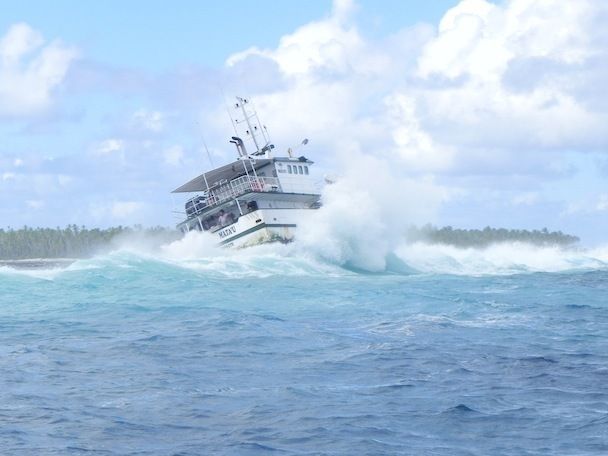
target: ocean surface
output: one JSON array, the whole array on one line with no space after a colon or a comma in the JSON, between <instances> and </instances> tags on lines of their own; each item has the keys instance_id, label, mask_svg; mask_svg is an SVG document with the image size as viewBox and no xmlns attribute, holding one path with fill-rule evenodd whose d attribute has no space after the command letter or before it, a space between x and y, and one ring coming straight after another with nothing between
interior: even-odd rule
<instances>
[{"instance_id":1,"label":"ocean surface","mask_svg":"<svg viewBox=\"0 0 608 456\"><path fill-rule=\"evenodd\" d=\"M149 249L134 242L90 259L63 264L13 265L0 267L0 455L608 455L608 249L566 251L511 243L478 250L402 243L381 256L360 245L325 256L306 244L270 245L239 251L213 250L195 235L160 249Z\"/></svg>"}]
</instances>

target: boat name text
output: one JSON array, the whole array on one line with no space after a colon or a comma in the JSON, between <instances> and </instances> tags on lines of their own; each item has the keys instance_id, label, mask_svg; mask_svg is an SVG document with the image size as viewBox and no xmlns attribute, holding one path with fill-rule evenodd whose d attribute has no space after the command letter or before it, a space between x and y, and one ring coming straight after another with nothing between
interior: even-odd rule
<instances>
[{"instance_id":1,"label":"boat name text","mask_svg":"<svg viewBox=\"0 0 608 456\"><path fill-rule=\"evenodd\" d=\"M236 232L236 227L233 226L218 232L220 238L223 238Z\"/></svg>"}]
</instances>

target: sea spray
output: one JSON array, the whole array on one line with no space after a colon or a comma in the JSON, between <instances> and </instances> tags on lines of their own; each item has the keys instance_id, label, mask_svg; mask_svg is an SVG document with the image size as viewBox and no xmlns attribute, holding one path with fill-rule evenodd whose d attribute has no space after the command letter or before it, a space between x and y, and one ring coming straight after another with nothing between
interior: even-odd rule
<instances>
[{"instance_id":1,"label":"sea spray","mask_svg":"<svg viewBox=\"0 0 608 456\"><path fill-rule=\"evenodd\" d=\"M455 274L460 275L498 275L537 272L558 272L602 268L606 268L605 256L601 256L601 251L589 251L582 249L572 249L549 246L542 247L520 242L509 242L494 244L484 248L461 248L441 244L411 243L404 241L395 249L395 255L415 269L423 273Z\"/></svg>"},{"instance_id":2,"label":"sea spray","mask_svg":"<svg viewBox=\"0 0 608 456\"><path fill-rule=\"evenodd\" d=\"M460 248L441 244L411 243L403 237L388 254L375 257L372 261L355 264L353 260L355 250L344 247L340 253L348 252L352 257L322 254L327 242L322 236L303 240L298 239L288 244L275 243L256 246L245 249L228 249L214 246L212 238L204 233L192 232L180 240L163 246L161 253L144 250L139 252L131 247L116 251L110 256L102 256L95 260L85 260L74 263L69 269L83 268L109 261L135 262L138 257L164 261L205 274L224 277L316 276L321 275L340 276L346 274L349 270L403 274L502 275L539 272L559 272L608 268L604 250L566 249L555 247L543 247L517 242L495 244L484 248ZM366 245L357 247L358 254L365 255ZM349 240L356 243L359 239L354 237ZM48 274L43 270L35 274Z\"/></svg>"},{"instance_id":3,"label":"sea spray","mask_svg":"<svg viewBox=\"0 0 608 456\"><path fill-rule=\"evenodd\" d=\"M401 241L408 226L432 216L441 198L441 194L429 180L412 181L399 176L399 168L391 168L389 161L367 157L363 160L357 160L357 154L353 154L348 168L336 182L325 187L322 196L323 206L299 225L296 237L296 242L302 250L334 263L371 271L381 271L385 269L387 257Z\"/></svg>"},{"instance_id":4,"label":"sea spray","mask_svg":"<svg viewBox=\"0 0 608 456\"><path fill-rule=\"evenodd\" d=\"M333 212L319 212L322 227L351 227L343 234L349 239L336 239L339 232L328 231L327 237L322 230L313 231L289 244L265 244L245 249L228 249L215 246L213 238L205 233L193 232L174 242L158 245L137 241L134 236L107 253L101 253L90 259L71 260L58 266L56 262L29 260L36 263L36 267L6 264L0 266L0 275L29 277L51 281L62 273L118 267L125 268L137 268L139 263L160 262L167 263L201 273L224 277L315 276L326 275L339 277L352 271L403 274L443 274L464 276L475 275L508 275L526 273L580 271L608 268L608 247L600 246L592 249L540 246L519 242L496 243L484 248L461 248L448 245L411 242L405 237L398 238L392 248L384 238L381 243L364 237L354 224L343 225L329 216ZM366 261L366 253L371 257Z\"/></svg>"},{"instance_id":5,"label":"sea spray","mask_svg":"<svg viewBox=\"0 0 608 456\"><path fill-rule=\"evenodd\" d=\"M201 232L193 230L180 239L165 245L161 247L161 256L170 260L190 260L221 254L224 249L216 245L217 240L206 232Z\"/></svg>"}]
</instances>

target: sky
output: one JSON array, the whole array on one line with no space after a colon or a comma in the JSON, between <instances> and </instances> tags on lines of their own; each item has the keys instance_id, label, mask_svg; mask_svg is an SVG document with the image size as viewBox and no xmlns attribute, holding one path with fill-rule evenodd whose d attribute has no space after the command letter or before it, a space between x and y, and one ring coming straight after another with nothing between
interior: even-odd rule
<instances>
[{"instance_id":1,"label":"sky","mask_svg":"<svg viewBox=\"0 0 608 456\"><path fill-rule=\"evenodd\" d=\"M217 2L209 0L165 2L107 0L93 4L76 0L31 0L20 2L0 1L0 228L84 226L88 228L137 225L173 227L179 220L174 210L180 202L171 191L204 171L236 159L236 151L229 141L234 132L229 109L237 95L251 99L278 152L294 147L314 161L319 175L330 174L349 181L347 199L372 205L379 199L392 204L371 212L375 217L458 228L548 229L578 236L586 246L608 244L608 3L591 0L438 0L428 1L374 0L274 0Z\"/></svg>"}]
</instances>

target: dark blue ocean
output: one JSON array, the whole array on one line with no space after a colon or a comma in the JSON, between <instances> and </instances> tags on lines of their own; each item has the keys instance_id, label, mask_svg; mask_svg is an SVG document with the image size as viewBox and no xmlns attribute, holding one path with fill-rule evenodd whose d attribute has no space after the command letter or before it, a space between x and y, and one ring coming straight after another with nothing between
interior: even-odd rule
<instances>
[{"instance_id":1,"label":"dark blue ocean","mask_svg":"<svg viewBox=\"0 0 608 456\"><path fill-rule=\"evenodd\" d=\"M192 240L157 250L131 245L66 265L0 266L0 455L599 455L608 453L608 251L568 251L519 245L463 250L417 244L398 246L371 269L359 261L332 260L295 244L266 246L240 251L198 251Z\"/></svg>"}]
</instances>

